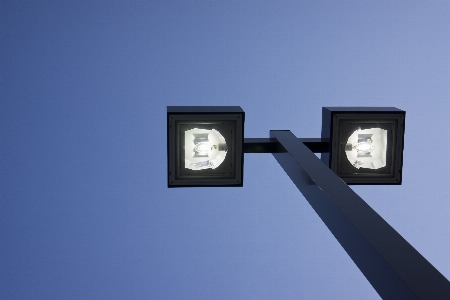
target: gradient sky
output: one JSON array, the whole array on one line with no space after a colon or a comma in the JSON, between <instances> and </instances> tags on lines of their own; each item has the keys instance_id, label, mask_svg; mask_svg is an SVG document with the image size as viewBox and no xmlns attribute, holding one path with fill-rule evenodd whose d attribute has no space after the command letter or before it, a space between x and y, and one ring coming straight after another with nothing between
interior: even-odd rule
<instances>
[{"instance_id":1,"label":"gradient sky","mask_svg":"<svg viewBox=\"0 0 450 300\"><path fill-rule=\"evenodd\" d=\"M379 299L378 295L270 154L245 154L244 187L167 189L166 132L166 105L240 105L246 113L245 137L268 137L270 129L289 129L299 137L320 137L322 106L391 106L406 110L406 129L402 186L358 186L352 188L445 276L450 279L450 191L449 187L450 69L450 1L91 1L0 1L0 299Z\"/></svg>"}]
</instances>

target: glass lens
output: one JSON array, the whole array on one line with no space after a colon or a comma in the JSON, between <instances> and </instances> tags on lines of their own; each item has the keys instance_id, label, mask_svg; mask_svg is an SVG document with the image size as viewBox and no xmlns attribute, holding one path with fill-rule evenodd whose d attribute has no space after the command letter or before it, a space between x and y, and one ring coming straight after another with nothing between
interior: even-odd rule
<instances>
[{"instance_id":1,"label":"glass lens","mask_svg":"<svg viewBox=\"0 0 450 300\"><path fill-rule=\"evenodd\" d=\"M369 129L359 129L353 132L348 139L345 147L345 151L348 160L355 168L378 169L386 166L387 140L387 130L379 128L371 128Z\"/></svg>"},{"instance_id":2,"label":"glass lens","mask_svg":"<svg viewBox=\"0 0 450 300\"><path fill-rule=\"evenodd\" d=\"M214 129L209 130L207 129L195 128L185 131L185 168L193 170L216 169L225 159L228 148L225 139L221 133Z\"/></svg>"}]
</instances>

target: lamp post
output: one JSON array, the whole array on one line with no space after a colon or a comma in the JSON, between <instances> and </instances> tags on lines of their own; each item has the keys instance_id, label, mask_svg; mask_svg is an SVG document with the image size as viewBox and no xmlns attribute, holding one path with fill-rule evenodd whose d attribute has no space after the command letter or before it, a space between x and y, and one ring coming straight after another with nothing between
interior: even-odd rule
<instances>
[{"instance_id":1,"label":"lamp post","mask_svg":"<svg viewBox=\"0 0 450 300\"><path fill-rule=\"evenodd\" d=\"M401 184L401 176L405 112L395 108L323 108L322 138L312 139L297 138L291 131L270 131L270 138L246 138L241 145L242 150L235 153L272 153L287 174L374 288L383 299L450 299L450 282L380 216L351 189L347 184ZM181 150L177 152L168 148L169 176L169 188L171 177L170 160L189 161L190 156ZM187 138L190 129L183 131L179 125L178 143L169 140L169 147L176 145L187 148L186 142L182 142L183 133ZM184 109L168 107L168 130L170 139L170 111ZM200 186L195 177L185 185ZM189 150L197 153L195 141ZM218 183L205 184L204 179L199 179L207 187ZM321 160L313 153L322 153ZM217 130L217 124L208 130ZM215 150L213 146L208 146L209 151ZM235 107L227 110L237 111ZM208 117L208 124L212 123Z\"/></svg>"}]
</instances>

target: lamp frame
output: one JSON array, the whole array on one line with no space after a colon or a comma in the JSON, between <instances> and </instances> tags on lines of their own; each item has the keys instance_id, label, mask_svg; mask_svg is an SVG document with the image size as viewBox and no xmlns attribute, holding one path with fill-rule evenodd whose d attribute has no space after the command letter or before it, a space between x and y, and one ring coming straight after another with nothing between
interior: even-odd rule
<instances>
[{"instance_id":1,"label":"lamp frame","mask_svg":"<svg viewBox=\"0 0 450 300\"><path fill-rule=\"evenodd\" d=\"M237 106L167 106L167 123L168 143L167 147L168 167L168 187L243 187L243 174L244 154L243 150L244 138L244 126L245 114L241 107ZM220 173L210 170L187 170L181 162L184 161L183 154L182 136L181 127L187 127L195 125L195 124L218 128L225 128L232 131L228 133L227 147L229 146L225 160L230 164L225 172Z\"/></svg>"},{"instance_id":2,"label":"lamp frame","mask_svg":"<svg viewBox=\"0 0 450 300\"><path fill-rule=\"evenodd\" d=\"M330 153L321 153L321 160L333 170L342 180L348 184L381 185L400 185L402 182L402 173L405 125L405 111L392 107L322 107L322 139L329 139ZM347 137L342 135L344 126L353 126L356 128L358 124L365 125L372 124L388 128L391 144L388 150L387 159L389 164L382 170L360 168L353 172L345 171L345 166L348 162L344 152Z\"/></svg>"}]
</instances>

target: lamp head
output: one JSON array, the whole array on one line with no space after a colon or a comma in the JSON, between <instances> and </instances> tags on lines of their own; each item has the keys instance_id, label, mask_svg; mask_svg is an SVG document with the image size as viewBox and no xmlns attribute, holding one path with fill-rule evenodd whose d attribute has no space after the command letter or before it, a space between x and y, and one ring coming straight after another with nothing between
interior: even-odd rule
<instances>
[{"instance_id":1,"label":"lamp head","mask_svg":"<svg viewBox=\"0 0 450 300\"><path fill-rule=\"evenodd\" d=\"M242 186L243 160L243 135L244 113L240 107L221 107L186 106L178 107L171 106L167 107L168 115L168 187L210 186Z\"/></svg>"},{"instance_id":2,"label":"lamp head","mask_svg":"<svg viewBox=\"0 0 450 300\"><path fill-rule=\"evenodd\" d=\"M405 112L397 108L375 107L324 107L322 113L322 138L330 140L330 153L322 153L321 159L339 176L348 184L401 184Z\"/></svg>"}]
</instances>

